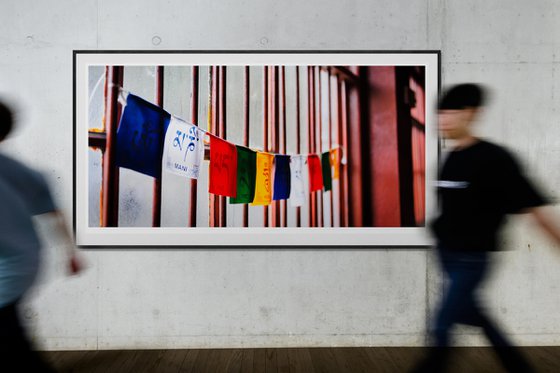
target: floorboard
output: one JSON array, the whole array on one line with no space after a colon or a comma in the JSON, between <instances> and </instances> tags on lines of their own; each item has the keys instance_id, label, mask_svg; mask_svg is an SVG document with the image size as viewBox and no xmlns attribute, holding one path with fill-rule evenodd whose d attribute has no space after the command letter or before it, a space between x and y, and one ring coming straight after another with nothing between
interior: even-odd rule
<instances>
[{"instance_id":1,"label":"floorboard","mask_svg":"<svg viewBox=\"0 0 560 373\"><path fill-rule=\"evenodd\" d=\"M345 348L225 349L154 350L82 351L58 351L41 353L48 362L59 372L92 373L96 372L173 373L338 373L393 373L408 372L429 350L425 348L399 347L359 347L355 348ZM504 371L494 351L488 347L459 347L452 350L447 372L458 373L500 373ZM560 372L560 347L525 347L520 349L538 373L553 373Z\"/></svg>"}]
</instances>

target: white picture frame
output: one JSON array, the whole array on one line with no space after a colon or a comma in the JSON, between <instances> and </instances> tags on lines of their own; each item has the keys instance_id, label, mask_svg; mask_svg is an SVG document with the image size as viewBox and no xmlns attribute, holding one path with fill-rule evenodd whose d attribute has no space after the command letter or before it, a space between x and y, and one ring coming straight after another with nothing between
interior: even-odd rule
<instances>
[{"instance_id":1,"label":"white picture frame","mask_svg":"<svg viewBox=\"0 0 560 373\"><path fill-rule=\"evenodd\" d=\"M129 247L220 247L224 248L261 247L359 248L364 247L425 247L431 244L431 239L427 226L403 227L288 227L281 228L261 227L240 228L236 227L95 227L89 225L88 150L88 106L89 102L88 85L89 66L257 66L278 65L282 66L305 65L328 66L424 66L425 76L425 211L426 221L435 214L436 198L430 184L436 177L438 152L436 103L440 81L440 51L207 51L74 51L74 225L77 246L86 248Z\"/></svg>"}]
</instances>

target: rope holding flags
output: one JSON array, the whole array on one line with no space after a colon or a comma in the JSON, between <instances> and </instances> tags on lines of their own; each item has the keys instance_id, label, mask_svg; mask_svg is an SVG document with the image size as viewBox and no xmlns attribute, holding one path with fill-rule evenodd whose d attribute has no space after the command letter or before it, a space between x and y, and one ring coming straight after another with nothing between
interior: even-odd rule
<instances>
[{"instance_id":1,"label":"rope holding flags","mask_svg":"<svg viewBox=\"0 0 560 373\"><path fill-rule=\"evenodd\" d=\"M171 115L161 108L135 95L129 93L123 96L123 111L117 132L117 166L130 169L155 178L160 178L162 170L180 176L192 179L198 179L205 152L205 145L209 143L210 151L209 193L230 197L230 204L268 205L274 200L283 200L290 199L291 206L302 206L310 192L321 190L330 191L332 187L332 180L339 178L342 148L336 147L321 154L296 155L276 154L264 152L233 144L175 116Z\"/></svg>"}]
</instances>

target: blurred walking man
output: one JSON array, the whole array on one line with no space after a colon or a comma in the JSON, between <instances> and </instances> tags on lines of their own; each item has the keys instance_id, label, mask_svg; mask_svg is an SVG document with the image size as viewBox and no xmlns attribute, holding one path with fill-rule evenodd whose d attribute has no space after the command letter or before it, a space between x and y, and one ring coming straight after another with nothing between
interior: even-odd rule
<instances>
[{"instance_id":1,"label":"blurred walking man","mask_svg":"<svg viewBox=\"0 0 560 373\"><path fill-rule=\"evenodd\" d=\"M436 346L422 363L414 370L418 372L443 372L448 356L450 330L454 324L464 324L481 327L496 351L505 368L511 372L530 372L531 368L525 359L487 315L478 298L477 291L489 272L489 253L498 249L497 236L506 215L512 213L531 213L537 221L556 241L560 243L560 230L546 208L547 201L524 175L514 157L502 147L474 136L473 126L484 105L486 93L482 86L472 84L460 84L447 90L439 101L439 128L442 137L452 143L452 148L442 165L437 183L440 205L440 213L432 227L437 240L437 252L443 270L448 280L448 286L439 308L433 332Z\"/></svg>"},{"instance_id":2,"label":"blurred walking man","mask_svg":"<svg viewBox=\"0 0 560 373\"><path fill-rule=\"evenodd\" d=\"M33 283L38 271L40 242L34 227L32 217L36 215L49 214L53 215L57 221L57 230L68 240L68 247L72 248L68 256L69 272L78 273L80 269L71 237L60 212L56 208L47 184L42 175L10 157L0 153L0 353L2 366L0 370L9 369L14 371L31 372L47 372L51 370L33 350L20 319L18 312L18 306L22 298ZM0 102L0 142L2 142L10 132L14 123L13 113L8 107Z\"/></svg>"}]
</instances>

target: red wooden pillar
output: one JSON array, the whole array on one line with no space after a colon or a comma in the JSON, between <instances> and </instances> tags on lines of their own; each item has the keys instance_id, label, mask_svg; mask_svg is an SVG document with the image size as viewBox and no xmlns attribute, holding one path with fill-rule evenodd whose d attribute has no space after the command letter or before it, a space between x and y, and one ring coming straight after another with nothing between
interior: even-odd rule
<instances>
[{"instance_id":1,"label":"red wooden pillar","mask_svg":"<svg viewBox=\"0 0 560 373\"><path fill-rule=\"evenodd\" d=\"M362 158L362 122L360 106L360 86L346 84L348 121L348 134L346 151L347 149L348 162L350 166L348 178L352 181L352 188L348 188L349 198L349 225L352 227L363 227L363 194L362 179L363 175Z\"/></svg>"},{"instance_id":2,"label":"red wooden pillar","mask_svg":"<svg viewBox=\"0 0 560 373\"><path fill-rule=\"evenodd\" d=\"M375 66L368 69L368 84L376 90L377 94L369 97L368 105L370 109L369 119L371 131L370 137L373 154L371 166L371 170L367 170L375 181L371 191L372 197L372 205L366 208L373 212L374 225L380 227L397 227L401 225L400 187L399 168L398 120L397 101L397 93L395 67L391 66Z\"/></svg>"},{"instance_id":3,"label":"red wooden pillar","mask_svg":"<svg viewBox=\"0 0 560 373\"><path fill-rule=\"evenodd\" d=\"M190 102L191 116L190 118L192 123L198 127L198 105L199 93L198 89L199 77L199 66L192 66L191 83L191 98ZM197 225L196 217L197 213L197 179L191 179L190 184L190 193L188 227L196 227Z\"/></svg>"},{"instance_id":4,"label":"red wooden pillar","mask_svg":"<svg viewBox=\"0 0 560 373\"><path fill-rule=\"evenodd\" d=\"M101 220L101 226L106 227L114 227L118 226L119 186L119 169L115 163L116 141L117 129L122 109L121 105L118 103L119 87L122 87L123 82L124 68L121 66L106 66L105 93L105 120L106 141L105 150L103 154L103 172L101 209L102 211Z\"/></svg>"}]
</instances>

